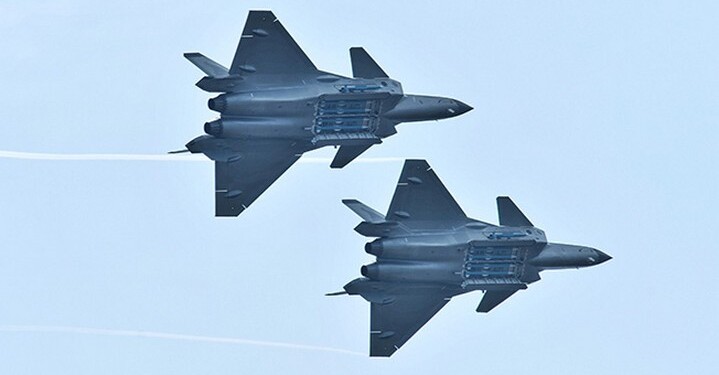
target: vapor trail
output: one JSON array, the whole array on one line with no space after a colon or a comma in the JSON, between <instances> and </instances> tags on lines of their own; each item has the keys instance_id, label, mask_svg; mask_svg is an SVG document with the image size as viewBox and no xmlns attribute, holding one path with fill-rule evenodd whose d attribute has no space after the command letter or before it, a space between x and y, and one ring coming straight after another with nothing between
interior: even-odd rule
<instances>
[{"instance_id":1,"label":"vapor trail","mask_svg":"<svg viewBox=\"0 0 719 375\"><path fill-rule=\"evenodd\" d=\"M47 153L4 151L0 151L0 158L31 160L93 160L98 161L121 160L134 161L132 160L147 161L157 160L162 161L200 161L209 160L201 155L186 155L164 154L69 154Z\"/></svg>"},{"instance_id":2,"label":"vapor trail","mask_svg":"<svg viewBox=\"0 0 719 375\"><path fill-rule=\"evenodd\" d=\"M254 340L238 338L193 335L148 331L122 330L68 326L47 326L25 325L0 325L0 332L33 333L62 333L88 335L105 336L135 337L194 342L239 345L245 345L282 348L321 352L329 352L350 355L365 356L365 353L336 348L279 342Z\"/></svg>"},{"instance_id":3,"label":"vapor trail","mask_svg":"<svg viewBox=\"0 0 719 375\"><path fill-rule=\"evenodd\" d=\"M202 155L174 154L69 154L47 153L21 152L0 150L0 158L30 160L50 160L91 161L178 161L182 162L195 161L211 161ZM393 157L357 158L354 163L381 163L402 162L404 158ZM322 163L331 163L332 158L308 157L303 157L297 162L305 164Z\"/></svg>"}]
</instances>

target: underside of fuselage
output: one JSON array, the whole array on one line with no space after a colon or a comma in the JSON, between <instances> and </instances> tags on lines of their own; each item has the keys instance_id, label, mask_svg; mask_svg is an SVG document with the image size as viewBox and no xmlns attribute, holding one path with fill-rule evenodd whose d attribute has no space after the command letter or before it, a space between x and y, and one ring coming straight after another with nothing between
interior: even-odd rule
<instances>
[{"instance_id":1,"label":"underside of fuselage","mask_svg":"<svg viewBox=\"0 0 719 375\"><path fill-rule=\"evenodd\" d=\"M500 226L468 218L425 160L407 160L401 173L389 208L384 215L354 199L347 199L342 202L364 220L355 230L366 237L379 237L365 245L365 251L376 257L376 262L360 267L362 277L352 280L344 286L344 293L361 296L371 304L370 323L370 356L390 356L406 342L454 296L477 290L485 292L476 310L481 313L490 312L519 291L540 279L539 273L545 269L578 268L600 264L612 258L598 250L587 247L548 243L544 232L534 226L509 197L496 197Z\"/></svg>"},{"instance_id":2,"label":"underside of fuselage","mask_svg":"<svg viewBox=\"0 0 719 375\"><path fill-rule=\"evenodd\" d=\"M340 146L330 167L342 168L384 138L397 133L396 126L400 122L434 120L457 116L471 110L470 106L450 98L404 95L401 84L387 75L362 47L350 48L353 78L318 70L271 11L250 11L231 65L227 68L197 52L186 53L185 57L206 74L197 84L202 90L221 94L208 100L209 109L220 113L220 118L206 123L204 129L207 135L195 138L186 145L187 151L204 154L215 162L215 178L216 216L237 216L251 204L305 152L324 146Z\"/></svg>"}]
</instances>

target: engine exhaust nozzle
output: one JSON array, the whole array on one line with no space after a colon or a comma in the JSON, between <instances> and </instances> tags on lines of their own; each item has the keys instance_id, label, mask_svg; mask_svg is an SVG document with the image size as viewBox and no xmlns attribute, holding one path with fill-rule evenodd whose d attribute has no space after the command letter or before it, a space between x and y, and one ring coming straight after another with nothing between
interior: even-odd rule
<instances>
[{"instance_id":1,"label":"engine exhaust nozzle","mask_svg":"<svg viewBox=\"0 0 719 375\"><path fill-rule=\"evenodd\" d=\"M204 131L209 135L215 136L219 136L222 134L223 130L222 120L218 119L204 124Z\"/></svg>"},{"instance_id":2,"label":"engine exhaust nozzle","mask_svg":"<svg viewBox=\"0 0 719 375\"><path fill-rule=\"evenodd\" d=\"M222 113L223 112L227 109L227 101L226 96L223 94L213 98L209 99L208 101L208 105L209 109Z\"/></svg>"}]
</instances>

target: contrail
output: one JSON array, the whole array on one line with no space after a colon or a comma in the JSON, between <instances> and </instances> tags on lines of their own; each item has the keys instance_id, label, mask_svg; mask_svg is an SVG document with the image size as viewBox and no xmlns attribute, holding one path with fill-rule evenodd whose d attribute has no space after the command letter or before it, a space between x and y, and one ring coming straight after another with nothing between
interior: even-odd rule
<instances>
[{"instance_id":1,"label":"contrail","mask_svg":"<svg viewBox=\"0 0 719 375\"><path fill-rule=\"evenodd\" d=\"M31 160L81 160L110 161L114 160L127 161L150 161L154 160L165 161L200 161L209 160L199 155L186 155L164 154L69 154L47 153L21 152L1 150L0 153L0 158Z\"/></svg>"},{"instance_id":2,"label":"contrail","mask_svg":"<svg viewBox=\"0 0 719 375\"><path fill-rule=\"evenodd\" d=\"M182 162L195 161L211 161L203 155L171 154L70 154L48 153L22 152L0 150L0 158L30 160L89 161L178 161ZM354 163L388 163L404 161L404 158L392 157L367 157L355 159ZM313 164L317 163L328 164L332 162L332 158L310 157L302 157L297 163L309 164Z\"/></svg>"},{"instance_id":3,"label":"contrail","mask_svg":"<svg viewBox=\"0 0 719 375\"><path fill-rule=\"evenodd\" d=\"M25 325L0 325L0 332L33 333L63 333L89 335L107 336L135 337L182 341L237 345L242 345L259 346L322 352L329 352L350 355L361 356L365 356L365 353L336 348L280 342L252 340L239 338L225 337L205 336L182 334L148 331L122 330L68 326L47 326Z\"/></svg>"}]
</instances>

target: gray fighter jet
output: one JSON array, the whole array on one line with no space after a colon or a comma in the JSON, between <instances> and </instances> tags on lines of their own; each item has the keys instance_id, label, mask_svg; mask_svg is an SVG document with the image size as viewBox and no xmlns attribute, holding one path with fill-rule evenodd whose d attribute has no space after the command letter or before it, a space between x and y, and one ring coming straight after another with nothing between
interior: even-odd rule
<instances>
[{"instance_id":1,"label":"gray fighter jet","mask_svg":"<svg viewBox=\"0 0 719 375\"><path fill-rule=\"evenodd\" d=\"M208 101L209 108L220 113L220 118L205 124L204 129L207 134L195 138L186 145L187 151L204 154L215 162L215 182L216 216L237 216L253 202L305 152L325 146L340 146L330 167L342 168L370 147L397 132L396 125L402 122L434 120L457 116L473 109L462 102L449 98L403 94L400 83L390 78L362 48L350 48L353 79L318 70L270 11L250 11L233 61L229 70L199 53L186 53L185 57L206 74L196 85L204 91L224 93Z\"/></svg>"},{"instance_id":2,"label":"gray fighter jet","mask_svg":"<svg viewBox=\"0 0 719 375\"><path fill-rule=\"evenodd\" d=\"M406 160L386 217L356 200L343 200L345 204L364 220L354 229L363 236L380 238L366 244L365 250L376 257L376 262L361 267L362 278L355 279L344 286L344 291L327 295L359 295L371 303L370 344L370 356L390 356L406 342L454 296L476 290L486 291L476 311L487 313L519 290L526 289L528 284L540 280L539 273L544 270L587 267L603 263L612 257L594 248L554 243L548 243L543 231L535 227L508 197L497 197L499 226L468 218L425 160Z\"/></svg>"}]
</instances>

